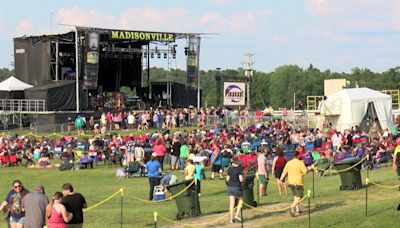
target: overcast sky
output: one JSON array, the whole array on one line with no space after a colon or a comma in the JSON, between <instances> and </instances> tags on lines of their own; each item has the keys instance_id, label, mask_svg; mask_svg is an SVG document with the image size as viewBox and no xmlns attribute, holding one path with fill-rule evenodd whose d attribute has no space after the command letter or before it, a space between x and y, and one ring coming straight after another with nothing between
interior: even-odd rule
<instances>
[{"instance_id":1,"label":"overcast sky","mask_svg":"<svg viewBox=\"0 0 400 228\"><path fill-rule=\"evenodd\" d=\"M13 37L67 32L69 28L58 24L66 24L135 30L181 32L218 33L202 38L201 46L200 68L204 70L213 69L217 67L235 69L242 66L245 52L254 53L254 70L270 71L283 64L296 64L306 68L311 62L316 68L348 72L355 67L368 68L380 72L399 65L400 49L400 0L252 0L248 1L238 0L205 0L201 1L187 0L121 0L117 1L89 0L82 1L50 0L32 1L20 0L3 2L0 11L0 67L10 68L10 64L13 60ZM173 67L183 68L185 63L183 52L185 43L178 45L178 57ZM167 67L167 63L161 59L153 62L155 66Z\"/></svg>"}]
</instances>

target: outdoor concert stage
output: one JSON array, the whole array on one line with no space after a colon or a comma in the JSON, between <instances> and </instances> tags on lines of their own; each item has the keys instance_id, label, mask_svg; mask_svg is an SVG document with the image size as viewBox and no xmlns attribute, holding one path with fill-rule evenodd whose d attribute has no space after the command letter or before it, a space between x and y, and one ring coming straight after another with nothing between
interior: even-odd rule
<instances>
[{"instance_id":1,"label":"outdoor concert stage","mask_svg":"<svg viewBox=\"0 0 400 228\"><path fill-rule=\"evenodd\" d=\"M25 90L25 99L45 100L47 112L73 111L77 113L89 110L103 110L107 105L110 110L124 102L123 95L119 94L121 87L125 86L135 90L138 97L143 101L155 106L157 98L163 100L169 106L180 106L199 105L198 74L200 42L200 33L183 33L136 31L73 26L75 30L62 34L35 36L14 38L15 77L35 87ZM182 47L180 51L185 53L187 68L186 84L168 81L162 84L150 80L150 70L152 58L164 59L169 62L176 58L178 49L176 43L178 39L186 39L186 47Z\"/></svg>"}]
</instances>

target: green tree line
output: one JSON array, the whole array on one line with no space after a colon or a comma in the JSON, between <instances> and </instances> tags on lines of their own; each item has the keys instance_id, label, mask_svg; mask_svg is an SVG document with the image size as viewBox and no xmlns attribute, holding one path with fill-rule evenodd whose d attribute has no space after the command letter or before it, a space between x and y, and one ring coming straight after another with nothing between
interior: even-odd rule
<instances>
[{"instance_id":1,"label":"green tree line","mask_svg":"<svg viewBox=\"0 0 400 228\"><path fill-rule=\"evenodd\" d=\"M332 72L329 70L322 71L316 68L311 65L307 68L302 68L296 65L282 65L270 72L254 71L251 83L251 105L253 109L263 108L270 105L276 109L280 107L292 108L293 104L293 94L296 93L296 100L300 100L306 105L306 96L322 96L324 93L324 79L345 79L349 82L348 87L367 87L376 90L400 89L400 67L391 68L386 71L379 73L374 72L368 69L355 68L349 73L344 73ZM213 106L217 105L218 100L222 101L223 88L219 89L220 94L217 94L217 87L216 74L220 73L222 79L219 85L222 87L224 81L246 81L244 71L241 67L237 69L224 69L217 73L217 70L199 71L200 83L202 91L202 105ZM150 70L150 81L155 82L164 81L171 81L184 84L186 81L186 72L179 69L175 69L167 70L162 68L152 67ZM0 70L0 81L14 74L13 70L4 68ZM147 79L144 84L146 87Z\"/></svg>"}]
</instances>

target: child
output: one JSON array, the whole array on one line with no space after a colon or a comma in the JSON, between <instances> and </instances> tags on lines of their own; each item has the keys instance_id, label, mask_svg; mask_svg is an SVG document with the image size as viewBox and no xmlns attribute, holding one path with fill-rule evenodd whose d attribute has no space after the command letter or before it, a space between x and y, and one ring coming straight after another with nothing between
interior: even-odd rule
<instances>
[{"instance_id":1,"label":"child","mask_svg":"<svg viewBox=\"0 0 400 228\"><path fill-rule=\"evenodd\" d=\"M196 159L196 157L194 158L195 166L195 171L194 175L193 175L196 182L195 183L195 189L198 194L199 197L201 192L201 187L200 183L202 179L203 176L205 176L204 171L204 166L202 162L204 160Z\"/></svg>"}]
</instances>

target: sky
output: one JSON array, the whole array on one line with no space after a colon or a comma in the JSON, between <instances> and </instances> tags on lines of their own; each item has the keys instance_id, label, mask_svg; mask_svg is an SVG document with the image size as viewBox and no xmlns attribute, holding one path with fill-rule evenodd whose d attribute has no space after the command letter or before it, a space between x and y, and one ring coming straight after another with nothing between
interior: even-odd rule
<instances>
[{"instance_id":1,"label":"sky","mask_svg":"<svg viewBox=\"0 0 400 228\"><path fill-rule=\"evenodd\" d=\"M243 66L245 59L245 53L253 53L254 70L269 72L284 64L296 64L305 68L310 64L322 70L328 69L338 72L349 72L356 67L369 69L380 72L399 65L400 53L400 0L253 0L249 1L237 0L117 0L113 1L95 0L68 0L15 1L5 0L0 9L0 67L12 68L13 58L13 37L69 32L71 28L59 24L79 25L92 27L115 28L140 31L187 32L208 33L202 37L200 55L200 70L220 69L236 69ZM184 43L178 43L176 62L169 67L185 69ZM161 59L153 62L155 66L167 68L168 64Z\"/></svg>"}]
</instances>

